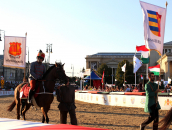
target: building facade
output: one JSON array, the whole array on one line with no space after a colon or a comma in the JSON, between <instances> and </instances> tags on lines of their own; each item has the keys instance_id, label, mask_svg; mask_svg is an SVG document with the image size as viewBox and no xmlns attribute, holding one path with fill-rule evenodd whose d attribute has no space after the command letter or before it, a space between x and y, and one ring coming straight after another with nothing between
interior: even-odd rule
<instances>
[{"instance_id":1,"label":"building facade","mask_svg":"<svg viewBox=\"0 0 172 130\"><path fill-rule=\"evenodd\" d=\"M118 68L118 63L124 60L124 59L130 61L128 62L133 62L133 57L135 53L123 53L119 52L111 53L102 52L104 53L99 53L91 55L87 55L85 59L86 59L86 69L92 69L97 70L102 63L106 63L108 67L112 68L113 72L113 74L116 74L117 66ZM162 59L161 72L161 76L164 80L168 80L168 76L170 78L172 78L172 73L169 72L172 72L172 41L170 42L164 43ZM161 58L156 51L150 51L150 61L148 65L149 66L154 66L158 64L160 64ZM144 76L144 80L146 77L146 65L143 65L138 71L138 72L136 73L141 74ZM136 53L136 57L139 58L140 58L141 54L140 53Z\"/></svg>"}]
</instances>

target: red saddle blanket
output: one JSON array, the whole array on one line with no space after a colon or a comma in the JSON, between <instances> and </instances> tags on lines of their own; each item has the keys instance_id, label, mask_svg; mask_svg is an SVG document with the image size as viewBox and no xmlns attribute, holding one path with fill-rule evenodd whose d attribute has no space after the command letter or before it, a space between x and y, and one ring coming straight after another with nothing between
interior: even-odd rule
<instances>
[{"instance_id":1,"label":"red saddle blanket","mask_svg":"<svg viewBox=\"0 0 172 130\"><path fill-rule=\"evenodd\" d=\"M20 98L28 98L29 93L30 89L30 88L29 84L25 84L20 91ZM39 92L40 88L40 86L38 86L38 88L35 93L34 95L35 99L38 95L37 93Z\"/></svg>"}]
</instances>

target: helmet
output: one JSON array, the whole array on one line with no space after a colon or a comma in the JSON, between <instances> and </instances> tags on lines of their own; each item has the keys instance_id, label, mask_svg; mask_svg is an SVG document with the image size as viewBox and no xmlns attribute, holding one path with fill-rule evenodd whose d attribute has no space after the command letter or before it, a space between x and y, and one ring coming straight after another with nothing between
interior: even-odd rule
<instances>
[{"instance_id":1,"label":"helmet","mask_svg":"<svg viewBox=\"0 0 172 130\"><path fill-rule=\"evenodd\" d=\"M43 50L40 50L37 56L38 57L44 58L43 59L44 61L45 55L42 51Z\"/></svg>"}]
</instances>

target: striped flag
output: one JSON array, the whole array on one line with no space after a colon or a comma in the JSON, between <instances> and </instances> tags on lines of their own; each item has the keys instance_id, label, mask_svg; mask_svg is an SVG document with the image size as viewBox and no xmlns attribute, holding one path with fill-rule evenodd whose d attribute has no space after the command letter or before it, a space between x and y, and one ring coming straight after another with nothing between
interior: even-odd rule
<instances>
[{"instance_id":1,"label":"striped flag","mask_svg":"<svg viewBox=\"0 0 172 130\"><path fill-rule=\"evenodd\" d=\"M153 72L155 76L156 75L159 75L160 71L160 65L155 65L157 66L152 66L148 67L150 72Z\"/></svg>"},{"instance_id":2,"label":"striped flag","mask_svg":"<svg viewBox=\"0 0 172 130\"><path fill-rule=\"evenodd\" d=\"M147 49L145 45L141 45L143 46L136 46L136 48L137 52L141 52L141 60L143 64L148 64L149 62L149 49Z\"/></svg>"},{"instance_id":3,"label":"striped flag","mask_svg":"<svg viewBox=\"0 0 172 130\"><path fill-rule=\"evenodd\" d=\"M163 51L164 36L165 28L166 12L166 8L164 8L147 3L140 1L141 7L143 12L144 20L144 36L145 44L148 49L157 51L159 55L162 55Z\"/></svg>"}]
</instances>

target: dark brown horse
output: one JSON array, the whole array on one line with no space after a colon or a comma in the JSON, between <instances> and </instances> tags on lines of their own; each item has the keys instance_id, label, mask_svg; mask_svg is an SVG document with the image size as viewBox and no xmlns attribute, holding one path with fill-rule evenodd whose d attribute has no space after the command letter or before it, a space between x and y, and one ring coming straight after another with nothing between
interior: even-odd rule
<instances>
[{"instance_id":1,"label":"dark brown horse","mask_svg":"<svg viewBox=\"0 0 172 130\"><path fill-rule=\"evenodd\" d=\"M172 107L165 116L159 123L161 125L162 123L162 125L159 130L167 130L171 124L172 120Z\"/></svg>"},{"instance_id":2,"label":"dark brown horse","mask_svg":"<svg viewBox=\"0 0 172 130\"><path fill-rule=\"evenodd\" d=\"M39 81L40 83L40 91L38 95L35 99L37 104L41 109L43 114L42 121L43 124L45 121L45 119L48 124L49 120L49 119L47 114L50 108L50 104L52 103L54 98L53 93L55 85L56 79L59 79L60 81L64 80L67 81L67 77L63 69L63 65L59 64L56 63L56 64L48 69L44 75L41 81ZM20 119L20 107L21 103L20 98L20 91L22 87L25 83L22 83L17 86L14 92L14 100L8 108L8 111L12 111L16 104L17 112L17 119ZM26 103L25 107L22 111L22 115L24 120L26 120L25 115L26 111L30 108L31 104L29 104L26 102L24 103ZM44 82L43 84L40 82Z\"/></svg>"}]
</instances>

